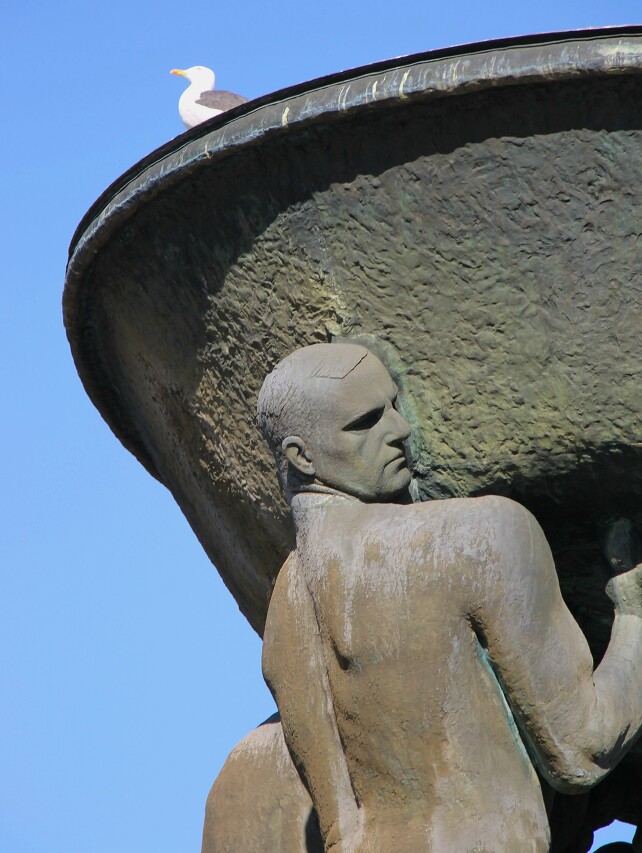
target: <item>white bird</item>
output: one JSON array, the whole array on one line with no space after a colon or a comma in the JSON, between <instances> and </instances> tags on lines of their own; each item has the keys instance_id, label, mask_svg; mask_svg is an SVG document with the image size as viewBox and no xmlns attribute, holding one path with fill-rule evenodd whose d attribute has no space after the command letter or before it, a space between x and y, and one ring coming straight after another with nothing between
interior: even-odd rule
<instances>
[{"instance_id":1,"label":"white bird","mask_svg":"<svg viewBox=\"0 0 642 853\"><path fill-rule=\"evenodd\" d=\"M183 92L179 100L178 108L180 117L186 127L190 128L208 119L247 101L245 97L223 90L213 91L215 82L215 73L210 69L203 66L194 66L185 70L179 69L171 69L171 74L185 77L190 83L189 87Z\"/></svg>"}]
</instances>

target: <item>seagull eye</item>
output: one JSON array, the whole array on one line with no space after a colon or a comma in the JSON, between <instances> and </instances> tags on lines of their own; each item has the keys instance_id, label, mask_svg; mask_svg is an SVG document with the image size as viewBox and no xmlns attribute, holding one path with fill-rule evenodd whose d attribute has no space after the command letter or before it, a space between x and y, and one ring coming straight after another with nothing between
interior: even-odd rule
<instances>
[{"instance_id":1,"label":"seagull eye","mask_svg":"<svg viewBox=\"0 0 642 853\"><path fill-rule=\"evenodd\" d=\"M384 413L385 407L379 407L360 416L354 421L344 427L344 431L362 431L370 429L378 423Z\"/></svg>"}]
</instances>

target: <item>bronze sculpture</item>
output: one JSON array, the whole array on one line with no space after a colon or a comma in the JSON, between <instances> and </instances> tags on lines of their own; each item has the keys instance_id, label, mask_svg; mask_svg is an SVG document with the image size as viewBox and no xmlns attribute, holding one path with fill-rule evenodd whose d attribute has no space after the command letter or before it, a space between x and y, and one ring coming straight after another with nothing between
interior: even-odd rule
<instances>
[{"instance_id":1,"label":"bronze sculpture","mask_svg":"<svg viewBox=\"0 0 642 853\"><path fill-rule=\"evenodd\" d=\"M642 261L639 218L642 123L642 29L630 28L539 36L453 49L395 60L277 93L167 144L116 182L85 217L72 246L65 295L65 319L74 357L86 389L118 437L172 493L251 625L262 636L274 583L296 540L287 502L279 493L270 457L254 426L254 407L264 373L300 346L329 341L361 341L381 356L400 390L400 412L413 429L407 443L414 501L502 495L522 503L539 520L554 555L564 598L588 640L595 663L602 659L611 630L612 606L603 592L610 568L640 561L642 466L639 438L640 293L637 272ZM593 830L616 817L638 825L642 819L642 753L639 742L612 773L589 794L555 796L550 817L554 853L586 853ZM278 720L249 734L216 783L220 793L240 770L258 785L270 777L274 792L288 787L302 821L282 849L320 843L306 789L295 785ZM285 775L271 775L269 755L279 755ZM218 814L214 795L207 814Z\"/></svg>"},{"instance_id":2,"label":"bronze sculpture","mask_svg":"<svg viewBox=\"0 0 642 853\"><path fill-rule=\"evenodd\" d=\"M259 420L276 457L290 499L297 532L297 546L280 573L269 610L264 643L264 669L281 713L286 739L316 805L326 851L435 850L549 851L550 843L546 806L537 771L556 789L571 794L590 789L616 766L642 728L642 564L612 579L608 590L617 612L609 649L595 673L586 641L562 600L550 551L538 523L520 506L501 497L455 499L410 505L396 502L411 480L401 445L411 430L395 409L396 386L379 360L360 346L319 344L294 352L268 377L259 398Z\"/></svg>"}]
</instances>

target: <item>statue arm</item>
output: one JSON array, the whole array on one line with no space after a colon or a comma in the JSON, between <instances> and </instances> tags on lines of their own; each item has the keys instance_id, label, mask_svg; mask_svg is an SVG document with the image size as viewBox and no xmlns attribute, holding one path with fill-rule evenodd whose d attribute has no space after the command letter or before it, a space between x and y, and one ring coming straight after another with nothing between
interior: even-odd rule
<instances>
[{"instance_id":1,"label":"statue arm","mask_svg":"<svg viewBox=\"0 0 642 853\"><path fill-rule=\"evenodd\" d=\"M263 645L263 673L281 715L284 735L291 754L315 805L326 850L338 853L354 849L359 833L359 810L349 777L343 749L337 727L316 617L310 595L295 558L291 556L281 570L270 603Z\"/></svg>"},{"instance_id":2,"label":"statue arm","mask_svg":"<svg viewBox=\"0 0 642 853\"><path fill-rule=\"evenodd\" d=\"M539 524L522 506L497 498L500 503L499 543L484 585L487 592L482 606L472 613L472 623L487 648L498 678L539 769L556 789L572 793L591 787L616 766L642 729L642 565L610 581L607 591L615 606L615 617L608 649L596 671L586 639L563 601L550 549Z\"/></svg>"}]
</instances>

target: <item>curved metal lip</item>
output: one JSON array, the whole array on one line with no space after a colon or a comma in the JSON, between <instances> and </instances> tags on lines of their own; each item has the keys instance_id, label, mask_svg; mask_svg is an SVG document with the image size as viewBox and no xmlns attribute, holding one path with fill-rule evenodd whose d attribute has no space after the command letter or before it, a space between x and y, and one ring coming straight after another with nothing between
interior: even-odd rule
<instances>
[{"instance_id":1,"label":"curved metal lip","mask_svg":"<svg viewBox=\"0 0 642 853\"><path fill-rule=\"evenodd\" d=\"M611 42L629 37L642 37L642 24L528 35L464 44L395 58L346 70L291 86L247 102L178 135L149 154L116 179L91 206L74 232L69 249L69 261L92 232L91 221L104 217L128 186L135 188L146 172L165 161L180 158L158 172L161 179L176 169L184 169L194 160L210 160L216 153L257 141L271 131L293 129L330 113L350 112L357 108L405 100L422 94L435 96L460 93L464 89L527 83L537 79L631 70L642 65L642 49L633 52L639 61L631 63L631 51L624 50L618 56L607 56L586 46L592 42ZM333 98L328 91L343 83L347 84ZM466 68L475 56L485 57L485 61ZM489 54L504 53L499 64ZM568 46L574 42L578 51L569 51ZM315 103L309 96L322 93Z\"/></svg>"},{"instance_id":2,"label":"curved metal lip","mask_svg":"<svg viewBox=\"0 0 642 853\"><path fill-rule=\"evenodd\" d=\"M287 135L337 116L351 116L361 110L392 108L408 102L463 94L484 89L616 74L642 73L642 24L508 38L458 46L407 56L349 70L287 88L242 105L181 134L145 157L108 187L82 219L72 239L63 298L64 321L77 370L89 396L119 438L153 476L159 477L144 445L129 425L126 413L120 411L113 392L101 379L100 358L86 337L83 275L102 248L136 209L160 191L199 169L213 164L276 135Z\"/></svg>"}]
</instances>

